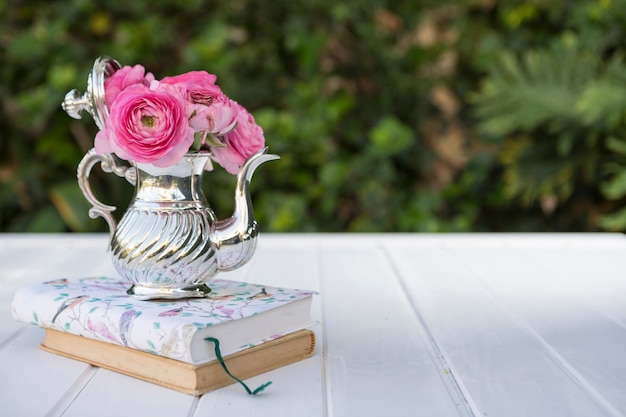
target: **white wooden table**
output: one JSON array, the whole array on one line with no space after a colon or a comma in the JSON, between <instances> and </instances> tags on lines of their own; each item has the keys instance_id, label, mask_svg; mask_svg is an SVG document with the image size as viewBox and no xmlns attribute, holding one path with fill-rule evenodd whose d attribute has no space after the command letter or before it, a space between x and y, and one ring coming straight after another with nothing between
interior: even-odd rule
<instances>
[{"instance_id":1,"label":"white wooden table","mask_svg":"<svg viewBox=\"0 0 626 417\"><path fill-rule=\"evenodd\" d=\"M115 274L105 250L107 235L0 235L0 415L5 416L165 416L169 417L214 416L504 416L626 416L626 238L618 234L496 235L262 235L252 263L222 277L268 284L318 290L312 313L321 323L315 329L319 343L314 357L246 381L253 387L270 380L274 383L261 395L251 398L236 384L197 398L41 351L42 329L13 321L9 308L14 291L24 284L58 277L73 277Z\"/></svg>"}]
</instances>

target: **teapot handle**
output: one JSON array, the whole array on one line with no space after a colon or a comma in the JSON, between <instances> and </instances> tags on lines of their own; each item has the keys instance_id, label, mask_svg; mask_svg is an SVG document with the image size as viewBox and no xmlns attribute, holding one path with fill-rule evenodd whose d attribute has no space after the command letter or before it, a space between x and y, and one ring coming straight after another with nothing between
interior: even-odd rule
<instances>
[{"instance_id":1,"label":"teapot handle","mask_svg":"<svg viewBox=\"0 0 626 417\"><path fill-rule=\"evenodd\" d=\"M104 218L108 225L111 237L116 229L116 222L111 213L116 210L116 206L105 205L98 200L93 193L89 181L89 177L92 169L95 164L100 163L102 171L109 173L115 173L118 177L123 177L130 183L134 185L136 180L136 169L132 167L123 166L114 158L112 154L98 154L92 147L85 155L78 166L77 171L78 184L85 197L92 206L89 211L89 217L94 219L100 216Z\"/></svg>"}]
</instances>

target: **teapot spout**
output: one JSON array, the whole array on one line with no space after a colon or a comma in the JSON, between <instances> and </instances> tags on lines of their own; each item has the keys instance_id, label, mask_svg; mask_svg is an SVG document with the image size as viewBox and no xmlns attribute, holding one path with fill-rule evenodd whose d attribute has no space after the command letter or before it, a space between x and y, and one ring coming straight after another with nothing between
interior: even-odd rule
<instances>
[{"instance_id":1,"label":"teapot spout","mask_svg":"<svg viewBox=\"0 0 626 417\"><path fill-rule=\"evenodd\" d=\"M258 227L254 215L250 192L250 182L254 172L258 166L267 161L281 159L278 155L266 154L268 148L264 147L248 158L239 171L237 178L233 216L227 219L220 220L215 223L214 240L217 250L218 269L223 272L235 269L245 264L252 256L256 247L256 239L258 235Z\"/></svg>"}]
</instances>

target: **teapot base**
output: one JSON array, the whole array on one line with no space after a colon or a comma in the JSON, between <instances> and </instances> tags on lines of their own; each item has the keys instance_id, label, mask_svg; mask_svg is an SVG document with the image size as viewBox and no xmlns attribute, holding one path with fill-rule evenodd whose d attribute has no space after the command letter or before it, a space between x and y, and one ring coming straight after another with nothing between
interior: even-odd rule
<instances>
[{"instance_id":1,"label":"teapot base","mask_svg":"<svg viewBox=\"0 0 626 417\"><path fill-rule=\"evenodd\" d=\"M196 286L181 288L163 288L138 286L133 284L126 292L134 298L141 300L171 299L200 298L207 297L211 290L207 284L200 284Z\"/></svg>"}]
</instances>

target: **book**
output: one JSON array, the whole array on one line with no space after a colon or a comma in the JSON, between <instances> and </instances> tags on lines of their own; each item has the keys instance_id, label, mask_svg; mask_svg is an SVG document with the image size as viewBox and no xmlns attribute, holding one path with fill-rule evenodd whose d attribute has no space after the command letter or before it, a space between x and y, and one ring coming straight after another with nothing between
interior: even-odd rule
<instances>
[{"instance_id":1,"label":"book","mask_svg":"<svg viewBox=\"0 0 626 417\"><path fill-rule=\"evenodd\" d=\"M203 340L208 337L218 339L224 356L269 342L280 337L309 327L315 323L311 318L311 307L312 291L276 287L218 279L210 281L211 292L208 297L180 300L139 300L126 293L131 283L108 277L94 277L75 279L58 279L23 287L17 290L12 300L12 312L14 319L52 330L125 347L191 364L202 364L215 360L216 356L212 345Z\"/></svg>"},{"instance_id":2,"label":"book","mask_svg":"<svg viewBox=\"0 0 626 417\"><path fill-rule=\"evenodd\" d=\"M218 359L201 364L191 364L118 345L47 328L44 342L40 345L43 350L81 361L182 392L193 395L199 395L237 382L222 369ZM246 379L286 365L294 363L312 356L315 348L315 334L312 330L302 329L285 335L259 345L254 346L226 356L224 360L230 372L241 379ZM211 345L207 340L202 342Z\"/></svg>"}]
</instances>

